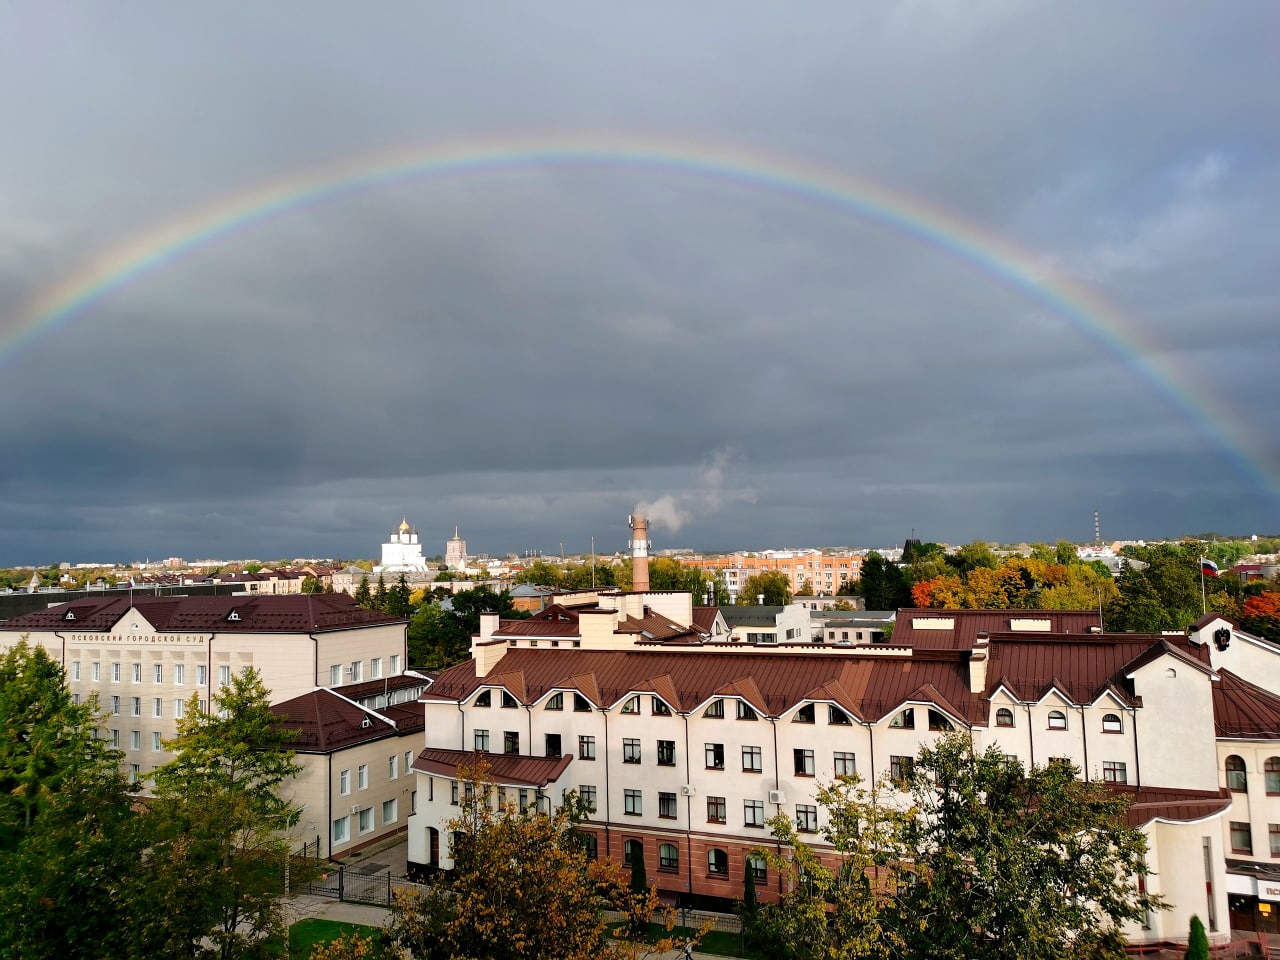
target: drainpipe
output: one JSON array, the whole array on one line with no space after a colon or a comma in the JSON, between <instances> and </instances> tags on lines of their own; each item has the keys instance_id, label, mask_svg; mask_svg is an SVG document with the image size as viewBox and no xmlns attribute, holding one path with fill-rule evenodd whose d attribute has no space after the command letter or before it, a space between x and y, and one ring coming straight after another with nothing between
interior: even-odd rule
<instances>
[{"instance_id":1,"label":"drainpipe","mask_svg":"<svg viewBox=\"0 0 1280 960\"><path fill-rule=\"evenodd\" d=\"M1034 732L1032 724L1030 709L1030 704L1026 703L1024 706L1027 722L1029 751L1030 755L1030 766L1035 767L1034 736Z\"/></svg>"},{"instance_id":2,"label":"drainpipe","mask_svg":"<svg viewBox=\"0 0 1280 960\"><path fill-rule=\"evenodd\" d=\"M611 830L610 781L609 773L610 769L609 754L608 719L608 708L600 708L604 719L604 734L603 753L605 777L605 824L606 856L610 859L612 858L611 843Z\"/></svg>"},{"instance_id":3,"label":"drainpipe","mask_svg":"<svg viewBox=\"0 0 1280 960\"><path fill-rule=\"evenodd\" d=\"M332 836L332 752L326 752L327 764L326 817L324 829L326 834L325 841L326 859L332 859L332 852L331 848ZM350 836L350 830L347 835Z\"/></svg>"},{"instance_id":4,"label":"drainpipe","mask_svg":"<svg viewBox=\"0 0 1280 960\"><path fill-rule=\"evenodd\" d=\"M775 784L774 791L780 791L780 781L778 751L777 740L777 726L776 719L770 717L769 721L773 729L773 745L775 776Z\"/></svg>"},{"instance_id":5,"label":"drainpipe","mask_svg":"<svg viewBox=\"0 0 1280 960\"><path fill-rule=\"evenodd\" d=\"M1085 718L1085 707L1082 705L1078 707L1080 714L1083 752L1084 774L1084 782L1090 782L1087 739L1088 734Z\"/></svg>"},{"instance_id":6,"label":"drainpipe","mask_svg":"<svg viewBox=\"0 0 1280 960\"><path fill-rule=\"evenodd\" d=\"M466 751L465 734L465 712L463 709L461 698L457 702L457 708L460 714L460 750Z\"/></svg>"},{"instance_id":7,"label":"drainpipe","mask_svg":"<svg viewBox=\"0 0 1280 960\"><path fill-rule=\"evenodd\" d=\"M55 630L53 633L61 642L61 648L60 663L65 675L66 659L66 639L62 634Z\"/></svg>"},{"instance_id":8,"label":"drainpipe","mask_svg":"<svg viewBox=\"0 0 1280 960\"><path fill-rule=\"evenodd\" d=\"M686 796L686 858L686 871L689 897L691 900L693 883L691 830L692 818L692 796ZM685 761L686 775L684 779L686 784L691 784L690 756L689 749L688 713L681 713L684 723Z\"/></svg>"},{"instance_id":9,"label":"drainpipe","mask_svg":"<svg viewBox=\"0 0 1280 960\"><path fill-rule=\"evenodd\" d=\"M533 756L532 750L533 746L532 739L532 708L531 704L524 705L527 712L528 746L529 752L529 756Z\"/></svg>"},{"instance_id":10,"label":"drainpipe","mask_svg":"<svg viewBox=\"0 0 1280 960\"><path fill-rule=\"evenodd\" d=\"M1140 755L1139 752L1137 734L1137 719L1138 711L1135 707L1132 711L1133 743L1135 766L1135 771L1136 789L1141 789Z\"/></svg>"}]
</instances>

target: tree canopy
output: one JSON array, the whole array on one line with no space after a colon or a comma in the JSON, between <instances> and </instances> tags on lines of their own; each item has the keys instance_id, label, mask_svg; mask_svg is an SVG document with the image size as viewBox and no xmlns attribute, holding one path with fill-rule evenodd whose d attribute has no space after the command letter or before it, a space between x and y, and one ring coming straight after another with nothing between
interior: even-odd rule
<instances>
[{"instance_id":1,"label":"tree canopy","mask_svg":"<svg viewBox=\"0 0 1280 960\"><path fill-rule=\"evenodd\" d=\"M737 603L741 605L755 605L761 602L759 597L763 596L763 606L779 606L788 604L791 599L790 582L785 572L774 570L764 570L747 577L741 585L737 595Z\"/></svg>"}]
</instances>

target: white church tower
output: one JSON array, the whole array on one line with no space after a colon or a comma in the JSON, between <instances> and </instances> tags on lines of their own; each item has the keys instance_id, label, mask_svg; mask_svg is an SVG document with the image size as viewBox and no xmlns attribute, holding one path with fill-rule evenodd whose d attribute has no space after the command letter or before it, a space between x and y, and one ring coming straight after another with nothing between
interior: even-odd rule
<instances>
[{"instance_id":1,"label":"white church tower","mask_svg":"<svg viewBox=\"0 0 1280 960\"><path fill-rule=\"evenodd\" d=\"M402 517L402 521L397 530L393 531L388 542L382 545L381 563L373 568L373 573L425 573L428 569L422 550L417 531L408 524L407 517Z\"/></svg>"}]
</instances>

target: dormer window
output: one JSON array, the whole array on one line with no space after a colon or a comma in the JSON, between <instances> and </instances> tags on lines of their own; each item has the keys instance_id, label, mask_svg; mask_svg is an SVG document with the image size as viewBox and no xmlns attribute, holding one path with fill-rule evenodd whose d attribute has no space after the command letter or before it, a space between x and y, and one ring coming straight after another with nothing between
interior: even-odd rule
<instances>
[{"instance_id":1,"label":"dormer window","mask_svg":"<svg viewBox=\"0 0 1280 960\"><path fill-rule=\"evenodd\" d=\"M479 694L474 702L475 707L491 707L491 690L484 690Z\"/></svg>"},{"instance_id":2,"label":"dormer window","mask_svg":"<svg viewBox=\"0 0 1280 960\"><path fill-rule=\"evenodd\" d=\"M832 705L828 705L828 721L829 725L841 725L848 726L852 724L851 716L839 707Z\"/></svg>"},{"instance_id":3,"label":"dormer window","mask_svg":"<svg viewBox=\"0 0 1280 960\"><path fill-rule=\"evenodd\" d=\"M915 728L914 708L906 708L893 717L889 724L890 728L911 729Z\"/></svg>"},{"instance_id":4,"label":"dormer window","mask_svg":"<svg viewBox=\"0 0 1280 960\"><path fill-rule=\"evenodd\" d=\"M68 610L64 615L63 619L67 621L74 621L76 618L74 612Z\"/></svg>"},{"instance_id":5,"label":"dormer window","mask_svg":"<svg viewBox=\"0 0 1280 960\"><path fill-rule=\"evenodd\" d=\"M723 699L716 699L709 704L703 716L709 718L719 719L725 716Z\"/></svg>"},{"instance_id":6,"label":"dormer window","mask_svg":"<svg viewBox=\"0 0 1280 960\"><path fill-rule=\"evenodd\" d=\"M629 698L623 705L621 709L621 714L638 714L641 712L640 701L640 697L636 695Z\"/></svg>"},{"instance_id":7,"label":"dormer window","mask_svg":"<svg viewBox=\"0 0 1280 960\"><path fill-rule=\"evenodd\" d=\"M654 695L651 699L651 712L653 716L671 716L671 709L665 702Z\"/></svg>"},{"instance_id":8,"label":"dormer window","mask_svg":"<svg viewBox=\"0 0 1280 960\"><path fill-rule=\"evenodd\" d=\"M563 710L563 692L557 692L548 701L545 707L546 710L558 711Z\"/></svg>"},{"instance_id":9,"label":"dormer window","mask_svg":"<svg viewBox=\"0 0 1280 960\"><path fill-rule=\"evenodd\" d=\"M815 723L815 706L811 703L802 706L797 710L793 717L792 722L797 723L811 724Z\"/></svg>"},{"instance_id":10,"label":"dormer window","mask_svg":"<svg viewBox=\"0 0 1280 960\"><path fill-rule=\"evenodd\" d=\"M938 711L931 709L928 712L928 721L929 729L935 731L948 731L953 730L953 725L947 717Z\"/></svg>"},{"instance_id":11,"label":"dormer window","mask_svg":"<svg viewBox=\"0 0 1280 960\"><path fill-rule=\"evenodd\" d=\"M225 619L229 622L239 622L241 619L239 612L233 609L229 613Z\"/></svg>"},{"instance_id":12,"label":"dormer window","mask_svg":"<svg viewBox=\"0 0 1280 960\"><path fill-rule=\"evenodd\" d=\"M758 714L750 705L743 701L736 701L736 719L743 720L754 721L758 720Z\"/></svg>"}]
</instances>

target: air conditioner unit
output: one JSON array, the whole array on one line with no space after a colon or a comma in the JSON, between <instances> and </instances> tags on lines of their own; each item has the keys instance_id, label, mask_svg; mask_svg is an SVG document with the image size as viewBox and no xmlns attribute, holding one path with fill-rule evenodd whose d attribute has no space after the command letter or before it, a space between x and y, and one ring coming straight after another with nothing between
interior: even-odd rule
<instances>
[{"instance_id":1,"label":"air conditioner unit","mask_svg":"<svg viewBox=\"0 0 1280 960\"><path fill-rule=\"evenodd\" d=\"M687 784L681 786L680 791L681 795L687 797L691 797L696 794L696 790L694 786Z\"/></svg>"},{"instance_id":2,"label":"air conditioner unit","mask_svg":"<svg viewBox=\"0 0 1280 960\"><path fill-rule=\"evenodd\" d=\"M768 802L772 804L781 804L785 803L785 796L783 791L779 790L772 790L768 792Z\"/></svg>"},{"instance_id":3,"label":"air conditioner unit","mask_svg":"<svg viewBox=\"0 0 1280 960\"><path fill-rule=\"evenodd\" d=\"M358 803L351 806L351 813L356 813L360 810L360 806Z\"/></svg>"}]
</instances>

